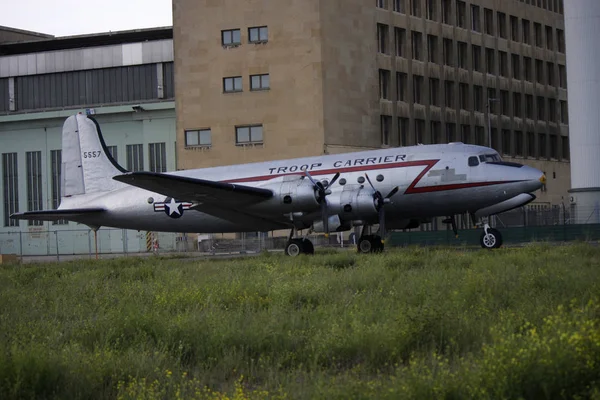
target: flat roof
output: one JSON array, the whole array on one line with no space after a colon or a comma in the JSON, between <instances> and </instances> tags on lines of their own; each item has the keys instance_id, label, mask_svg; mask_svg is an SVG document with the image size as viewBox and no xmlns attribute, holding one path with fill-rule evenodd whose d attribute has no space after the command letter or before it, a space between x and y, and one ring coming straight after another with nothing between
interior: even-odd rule
<instances>
[{"instance_id":1,"label":"flat roof","mask_svg":"<svg viewBox=\"0 0 600 400\"><path fill-rule=\"evenodd\" d=\"M37 37L44 38L54 38L54 35L31 31L5 26L0 25L0 32L4 31L7 32L15 33L20 34Z\"/></svg>"},{"instance_id":2,"label":"flat roof","mask_svg":"<svg viewBox=\"0 0 600 400\"><path fill-rule=\"evenodd\" d=\"M16 55L47 51L65 50L70 49L103 46L156 40L173 39L173 26L152 28L110 32L70 36L56 37L49 36L48 38L0 44L0 55Z\"/></svg>"}]
</instances>

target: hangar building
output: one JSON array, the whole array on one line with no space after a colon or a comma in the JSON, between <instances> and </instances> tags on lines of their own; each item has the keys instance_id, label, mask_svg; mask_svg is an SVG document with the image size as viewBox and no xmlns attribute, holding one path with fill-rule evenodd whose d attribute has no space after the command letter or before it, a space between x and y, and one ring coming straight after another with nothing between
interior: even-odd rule
<instances>
[{"instance_id":1,"label":"hangar building","mask_svg":"<svg viewBox=\"0 0 600 400\"><path fill-rule=\"evenodd\" d=\"M93 113L101 125L106 142L114 158L128 170L170 171L176 169L173 45L171 27L56 38L48 35L1 27L0 32L0 143L2 183L0 198L3 205L0 226L0 253L33 254L60 254L87 253L95 248L86 226L64 221L59 223L10 220L9 215L14 212L56 208L60 201L62 124L67 117L78 112ZM127 252L146 251L147 241L146 233L102 228L97 237L101 252ZM158 241L161 248L175 248L176 234L161 234Z\"/></svg>"}]
</instances>

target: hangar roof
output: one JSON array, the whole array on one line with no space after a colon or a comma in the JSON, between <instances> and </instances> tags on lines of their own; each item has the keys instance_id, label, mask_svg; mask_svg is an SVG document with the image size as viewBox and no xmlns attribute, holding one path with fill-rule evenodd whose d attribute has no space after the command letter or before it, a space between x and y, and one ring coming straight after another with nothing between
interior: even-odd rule
<instances>
[{"instance_id":1,"label":"hangar roof","mask_svg":"<svg viewBox=\"0 0 600 400\"><path fill-rule=\"evenodd\" d=\"M173 39L173 28L169 26L167 27L162 27L110 32L60 37L48 37L39 39L7 43L0 44L0 55L15 55L33 53L37 52L83 48L139 42L152 40Z\"/></svg>"}]
</instances>

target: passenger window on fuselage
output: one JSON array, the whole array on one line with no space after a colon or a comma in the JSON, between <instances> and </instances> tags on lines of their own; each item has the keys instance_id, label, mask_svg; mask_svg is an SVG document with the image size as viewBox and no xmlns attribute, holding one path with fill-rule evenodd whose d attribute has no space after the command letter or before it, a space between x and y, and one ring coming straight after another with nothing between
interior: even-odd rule
<instances>
[{"instance_id":1,"label":"passenger window on fuselage","mask_svg":"<svg viewBox=\"0 0 600 400\"><path fill-rule=\"evenodd\" d=\"M477 156L473 156L468 158L468 165L471 167L480 165L479 164L479 160Z\"/></svg>"}]
</instances>

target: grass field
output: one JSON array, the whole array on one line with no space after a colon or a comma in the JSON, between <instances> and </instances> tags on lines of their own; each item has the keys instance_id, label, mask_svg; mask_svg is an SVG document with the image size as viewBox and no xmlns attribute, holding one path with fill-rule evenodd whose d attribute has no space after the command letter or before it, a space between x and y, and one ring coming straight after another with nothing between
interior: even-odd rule
<instances>
[{"instance_id":1,"label":"grass field","mask_svg":"<svg viewBox=\"0 0 600 400\"><path fill-rule=\"evenodd\" d=\"M291 259L272 254L242 259L197 261L129 258L100 261L82 261L52 265L0 266L0 399L32 398L206 398L210 399L315 398L490 398L600 398L600 247L581 244L567 246L537 245L525 248L475 252L456 249L410 248L373 256L338 253Z\"/></svg>"}]
</instances>

